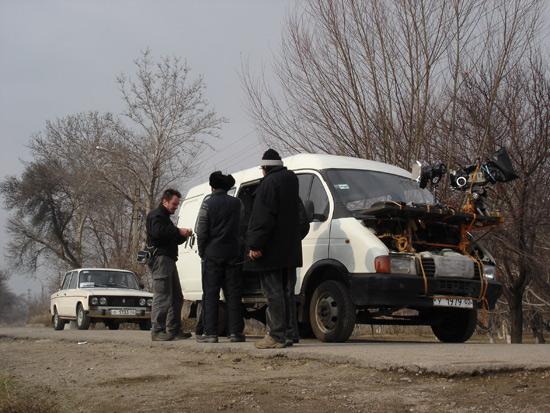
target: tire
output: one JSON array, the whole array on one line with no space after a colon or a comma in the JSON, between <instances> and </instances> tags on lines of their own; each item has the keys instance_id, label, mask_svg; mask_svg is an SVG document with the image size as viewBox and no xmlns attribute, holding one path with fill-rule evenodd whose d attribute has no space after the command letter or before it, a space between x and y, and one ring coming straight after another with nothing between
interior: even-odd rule
<instances>
[{"instance_id":1,"label":"tire","mask_svg":"<svg viewBox=\"0 0 550 413\"><path fill-rule=\"evenodd\" d=\"M77 307L77 315L76 320L77 328L80 330L87 330L89 327L91 321L89 316L86 313L83 308L82 304L79 303Z\"/></svg>"},{"instance_id":2,"label":"tire","mask_svg":"<svg viewBox=\"0 0 550 413\"><path fill-rule=\"evenodd\" d=\"M315 338L315 335L309 322L310 321L304 321L306 322L298 323L298 327L299 335L301 339L308 339Z\"/></svg>"},{"instance_id":3,"label":"tire","mask_svg":"<svg viewBox=\"0 0 550 413\"><path fill-rule=\"evenodd\" d=\"M52 318L52 322L54 330L61 331L59 330L64 330L66 322L66 321L61 319L58 314L57 309L58 308L54 307L54 314Z\"/></svg>"},{"instance_id":4,"label":"tire","mask_svg":"<svg viewBox=\"0 0 550 413\"><path fill-rule=\"evenodd\" d=\"M440 309L437 309L434 314L434 321L431 326L433 332L439 341L447 343L462 343L468 340L473 334L475 330L477 321L477 311L474 309L455 309L444 308Z\"/></svg>"},{"instance_id":5,"label":"tire","mask_svg":"<svg viewBox=\"0 0 550 413\"><path fill-rule=\"evenodd\" d=\"M321 283L315 290L311 298L309 305L309 314L310 324L314 334L320 341L327 342L346 342L352 333L355 325L356 313L354 304L352 303L349 291L346 286L339 282L334 280L328 280Z\"/></svg>"},{"instance_id":6,"label":"tire","mask_svg":"<svg viewBox=\"0 0 550 413\"><path fill-rule=\"evenodd\" d=\"M110 330L119 330L120 324L118 321L114 320L109 320L104 323L106 327Z\"/></svg>"},{"instance_id":7,"label":"tire","mask_svg":"<svg viewBox=\"0 0 550 413\"><path fill-rule=\"evenodd\" d=\"M140 330L144 331L148 331L151 330L151 321L149 320L145 320L147 321L141 321L139 322L139 326Z\"/></svg>"}]
</instances>

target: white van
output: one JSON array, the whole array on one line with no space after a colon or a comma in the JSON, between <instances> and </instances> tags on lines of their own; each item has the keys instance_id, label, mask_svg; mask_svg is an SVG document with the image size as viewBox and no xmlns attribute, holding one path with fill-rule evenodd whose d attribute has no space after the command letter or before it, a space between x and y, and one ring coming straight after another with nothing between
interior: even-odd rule
<instances>
[{"instance_id":1,"label":"white van","mask_svg":"<svg viewBox=\"0 0 550 413\"><path fill-rule=\"evenodd\" d=\"M298 269L296 291L300 332L305 338L313 333L320 341L343 342L349 338L356 324L389 324L430 325L435 335L443 342L465 342L473 334L477 319L477 309L483 306L493 308L502 288L495 278L495 263L489 253L474 243L466 254L461 224L471 221L472 217L441 206L435 206L432 194L418 185L407 171L387 164L355 158L328 155L300 154L283 159L285 166L297 174L300 186L300 196L312 219L309 233L303 241L303 267ZM193 302L190 316L196 315L197 304L202 300L201 263L195 238L191 237L179 250L178 270L185 299ZM256 167L232 174L236 183L229 193L240 198L245 206L245 222L248 222L256 189L262 177L260 168ZM262 294L257 273L244 273L243 303L247 317L265 320L265 299ZM189 190L181 205L177 226L195 228L198 212L202 202L212 192L207 182Z\"/></svg>"}]
</instances>

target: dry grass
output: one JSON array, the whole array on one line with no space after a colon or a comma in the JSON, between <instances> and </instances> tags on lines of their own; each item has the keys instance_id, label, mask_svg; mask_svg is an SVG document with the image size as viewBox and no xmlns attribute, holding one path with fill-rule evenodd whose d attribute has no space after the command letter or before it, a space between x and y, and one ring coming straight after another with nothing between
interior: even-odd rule
<instances>
[{"instance_id":1,"label":"dry grass","mask_svg":"<svg viewBox=\"0 0 550 413\"><path fill-rule=\"evenodd\" d=\"M56 402L50 399L45 398L44 394L49 393L43 389L33 389L25 388L11 378L0 375L0 413L49 413L58 412L59 410Z\"/></svg>"},{"instance_id":2,"label":"dry grass","mask_svg":"<svg viewBox=\"0 0 550 413\"><path fill-rule=\"evenodd\" d=\"M38 325L42 326L49 327L52 325L52 319L51 315L48 310L47 312L41 312L30 316L27 321L27 325Z\"/></svg>"}]
</instances>

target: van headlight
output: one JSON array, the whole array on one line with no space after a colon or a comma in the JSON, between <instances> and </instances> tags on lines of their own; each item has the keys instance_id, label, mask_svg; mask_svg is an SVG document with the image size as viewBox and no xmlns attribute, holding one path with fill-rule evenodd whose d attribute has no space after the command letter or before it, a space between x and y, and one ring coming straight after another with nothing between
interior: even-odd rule
<instances>
[{"instance_id":1,"label":"van headlight","mask_svg":"<svg viewBox=\"0 0 550 413\"><path fill-rule=\"evenodd\" d=\"M390 259L391 271L392 273L401 274L416 274L416 270L415 257L411 255L390 255Z\"/></svg>"},{"instance_id":2,"label":"van headlight","mask_svg":"<svg viewBox=\"0 0 550 413\"><path fill-rule=\"evenodd\" d=\"M389 255L379 256L375 258L375 268L376 272L381 273L408 274L416 274L416 268L415 259L414 255L404 254L393 254Z\"/></svg>"},{"instance_id":3,"label":"van headlight","mask_svg":"<svg viewBox=\"0 0 550 413\"><path fill-rule=\"evenodd\" d=\"M148 299L147 300L147 304L148 306L152 306L153 300L154 299L150 298Z\"/></svg>"},{"instance_id":4,"label":"van headlight","mask_svg":"<svg viewBox=\"0 0 550 413\"><path fill-rule=\"evenodd\" d=\"M491 280L496 278L496 267L493 265L484 264L483 266L483 270L484 276L486 279L491 279Z\"/></svg>"},{"instance_id":5,"label":"van headlight","mask_svg":"<svg viewBox=\"0 0 550 413\"><path fill-rule=\"evenodd\" d=\"M99 301L101 305L107 305L107 299L105 297L101 297Z\"/></svg>"},{"instance_id":6,"label":"van headlight","mask_svg":"<svg viewBox=\"0 0 550 413\"><path fill-rule=\"evenodd\" d=\"M91 305L98 305L99 302L98 297L91 297L90 301Z\"/></svg>"},{"instance_id":7,"label":"van headlight","mask_svg":"<svg viewBox=\"0 0 550 413\"><path fill-rule=\"evenodd\" d=\"M144 298L140 298L139 301L139 305L141 306L145 306L146 304L146 299Z\"/></svg>"}]
</instances>

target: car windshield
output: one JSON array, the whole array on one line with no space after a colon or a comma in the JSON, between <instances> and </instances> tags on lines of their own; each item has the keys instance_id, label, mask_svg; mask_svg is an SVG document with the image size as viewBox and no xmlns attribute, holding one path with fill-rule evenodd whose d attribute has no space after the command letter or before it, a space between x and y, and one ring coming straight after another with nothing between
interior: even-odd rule
<instances>
[{"instance_id":1,"label":"car windshield","mask_svg":"<svg viewBox=\"0 0 550 413\"><path fill-rule=\"evenodd\" d=\"M396 175L374 171L362 170L339 170L327 170L327 175L336 195L337 200L343 203L348 210L352 212L367 209L377 202L385 202L389 201L420 204L434 204L434 197L428 190L420 188L417 182L411 179Z\"/></svg>"},{"instance_id":2,"label":"car windshield","mask_svg":"<svg viewBox=\"0 0 550 413\"><path fill-rule=\"evenodd\" d=\"M84 270L80 272L79 283L79 288L88 288L103 287L116 288L139 289L139 285L134 274L128 271L91 270Z\"/></svg>"}]
</instances>

